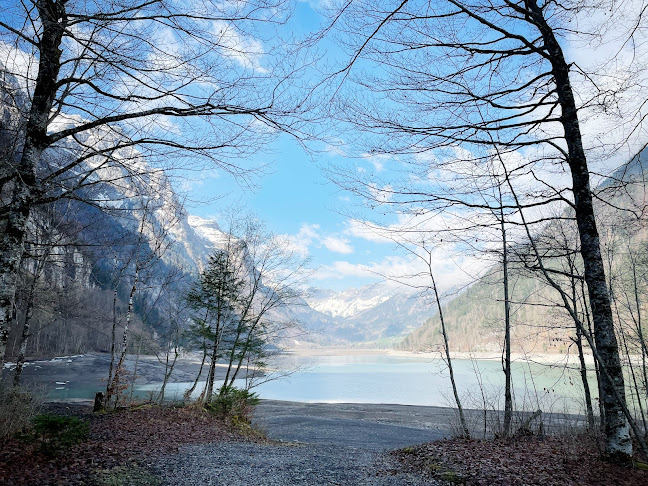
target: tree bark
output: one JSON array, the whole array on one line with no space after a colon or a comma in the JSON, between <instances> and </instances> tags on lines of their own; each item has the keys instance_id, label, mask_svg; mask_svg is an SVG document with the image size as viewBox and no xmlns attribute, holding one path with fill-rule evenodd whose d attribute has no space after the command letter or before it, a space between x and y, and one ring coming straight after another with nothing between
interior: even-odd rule
<instances>
[{"instance_id":1,"label":"tree bark","mask_svg":"<svg viewBox=\"0 0 648 486\"><path fill-rule=\"evenodd\" d=\"M597 349L609 377L601 381L600 397L605 410L605 433L607 454L623 459L632 456L632 444L629 424L624 415L625 395L624 379L614 327L613 317L600 247L600 240L595 218L587 159L583 147L577 109L570 81L568 65L556 37L544 18L544 13L535 0L525 0L532 19L542 35L544 46L551 64L559 101L562 110L561 121L564 131L567 148L567 162L571 171L574 206L581 247L580 251L584 262L584 277L587 284Z\"/></svg>"},{"instance_id":2,"label":"tree bark","mask_svg":"<svg viewBox=\"0 0 648 486\"><path fill-rule=\"evenodd\" d=\"M469 431L465 417L464 411L462 406L455 380L451 357L449 349L449 344L446 327L439 296L438 291L432 270L431 260L428 265L429 273L440 319L442 335L444 343L444 350L452 388L459 415L461 430L463 437L467 438L471 437Z\"/></svg>"},{"instance_id":3,"label":"tree bark","mask_svg":"<svg viewBox=\"0 0 648 486\"><path fill-rule=\"evenodd\" d=\"M113 377L115 361L116 343L117 312L117 299L118 295L117 290L117 283L113 292L112 313L111 343L110 360L108 378L106 389L105 402L108 403L113 395Z\"/></svg>"},{"instance_id":4,"label":"tree bark","mask_svg":"<svg viewBox=\"0 0 648 486\"><path fill-rule=\"evenodd\" d=\"M174 352L173 360L169 363L170 344L167 350L166 354L165 369L164 380L159 393L159 401L161 406L164 401L165 391L166 387L171 376L179 355L177 339L173 346L173 354ZM202 365L201 368L202 371Z\"/></svg>"},{"instance_id":5,"label":"tree bark","mask_svg":"<svg viewBox=\"0 0 648 486\"><path fill-rule=\"evenodd\" d=\"M0 379L4 362L9 332L14 312L17 277L22 256L27 222L38 192L36 170L43 152L50 143L47 135L48 121L57 89L56 84L60 70L61 44L63 34L67 26L67 19L64 1L38 0L36 6L42 26L41 38L38 44L39 52L39 65L29 115L26 126L23 151L12 180L4 185L11 188L11 197L0 222Z\"/></svg>"},{"instance_id":6,"label":"tree bark","mask_svg":"<svg viewBox=\"0 0 648 486\"><path fill-rule=\"evenodd\" d=\"M220 321L222 318L221 308L220 310L220 303L217 312L217 322L214 334L214 340L212 348L211 360L205 388L201 397L200 401L204 403L210 403L212 396L215 377L215 370L217 362L219 358L219 353L221 330L224 325Z\"/></svg>"},{"instance_id":7,"label":"tree bark","mask_svg":"<svg viewBox=\"0 0 648 486\"><path fill-rule=\"evenodd\" d=\"M503 274L504 305L505 315L505 332L504 355L505 391L504 426L503 433L505 437L510 437L511 429L513 406L512 400L511 367L511 330L510 307L508 269L508 261L506 231L503 208L500 206L500 221L502 238L502 242L503 260L502 258ZM500 190L500 203L502 206L502 195Z\"/></svg>"},{"instance_id":8,"label":"tree bark","mask_svg":"<svg viewBox=\"0 0 648 486\"><path fill-rule=\"evenodd\" d=\"M576 337L575 342L577 346L580 368L581 381L583 385L584 395L588 425L589 430L594 430L594 416L591 395L591 393L587 376L587 369L584 356L584 352L582 340L582 330L577 325L576 330Z\"/></svg>"},{"instance_id":9,"label":"tree bark","mask_svg":"<svg viewBox=\"0 0 648 486\"><path fill-rule=\"evenodd\" d=\"M46 261L50 252L46 252L38 261L29 290L26 304L26 308L20 344L13 381L13 386L17 388L20 384L21 376L24 366L27 350L27 346L30 334L30 326L34 305L34 299L38 282Z\"/></svg>"},{"instance_id":10,"label":"tree bark","mask_svg":"<svg viewBox=\"0 0 648 486\"><path fill-rule=\"evenodd\" d=\"M207 348L205 345L203 348L203 355L200 367L197 375L195 381L194 379L193 385L189 389L185 391L184 396L184 400L187 401L190 399L199 382L207 358L208 352Z\"/></svg>"},{"instance_id":11,"label":"tree bark","mask_svg":"<svg viewBox=\"0 0 648 486\"><path fill-rule=\"evenodd\" d=\"M134 295L137 288L138 278L138 274L136 270L133 284L129 296L129 300L125 323L123 332L122 347L120 358L117 364L110 388L111 392L114 394L116 389L120 386L121 372L123 369L125 359L127 352L128 341L130 321L132 320ZM111 397L107 395L106 400L106 404L108 404ZM114 406L117 407L117 401Z\"/></svg>"},{"instance_id":12,"label":"tree bark","mask_svg":"<svg viewBox=\"0 0 648 486\"><path fill-rule=\"evenodd\" d=\"M576 337L574 341L577 346L579 360L581 381L583 386L584 396L589 430L594 430L594 414L593 410L591 392L587 375L587 368L584 354L582 320L579 322L574 322L576 331ZM577 283L574 277L570 278L571 290L571 297L573 304L574 312L578 314L578 300ZM587 304L585 296L585 285L582 279L580 283L583 302L583 307L586 313ZM575 263L571 257L569 259L569 271L573 276L577 271Z\"/></svg>"}]
</instances>

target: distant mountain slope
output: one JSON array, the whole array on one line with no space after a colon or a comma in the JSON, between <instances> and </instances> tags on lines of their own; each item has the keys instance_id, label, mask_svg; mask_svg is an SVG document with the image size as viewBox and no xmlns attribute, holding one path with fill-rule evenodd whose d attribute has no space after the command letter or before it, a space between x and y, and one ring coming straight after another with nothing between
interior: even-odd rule
<instances>
[{"instance_id":1,"label":"distant mountain slope","mask_svg":"<svg viewBox=\"0 0 648 486\"><path fill-rule=\"evenodd\" d=\"M596 207L604 259L612 261L606 270L619 300L623 300L624 282L630 273L629 248L641 255L648 247L648 228L643 220L637 217L648 204L648 191L644 183L648 159L648 148L618 169L597 188L601 201L597 201ZM542 280L538 274L534 276L512 269L510 286L512 306L512 348L519 352L538 352L567 353L573 344L571 338L574 334L572 319L560 305L561 299L559 293ZM455 351L501 351L503 344L504 312L502 274L500 267L492 267L488 275L444 305L444 316L449 335L451 349ZM440 322L435 312L432 317L403 340L399 348L412 351L424 351L439 347L441 343ZM538 240L550 240L557 228L549 223ZM618 302L617 311L623 313L627 303ZM575 232L569 247L578 248ZM636 215L623 210L634 207Z\"/></svg>"},{"instance_id":2,"label":"distant mountain slope","mask_svg":"<svg viewBox=\"0 0 648 486\"><path fill-rule=\"evenodd\" d=\"M444 307L444 317L448 331L451 349L457 352L480 351L499 352L502 346L504 322L502 274L499 270L479 281L448 302ZM512 306L512 312L514 327L512 334L512 347L516 352L564 352L570 343L568 338L570 326L568 316L552 308L543 307L557 301L559 295L539 280L522 276L511 278L511 287L514 291L513 297L516 302ZM437 348L441 345L442 339L438 312L416 330L404 338L399 348L411 351L429 351ZM564 329L553 329L562 325Z\"/></svg>"},{"instance_id":3,"label":"distant mountain slope","mask_svg":"<svg viewBox=\"0 0 648 486\"><path fill-rule=\"evenodd\" d=\"M384 285L370 285L359 288L352 288L342 291L324 290L324 289L316 291L308 300L310 306L314 309L334 317L352 317L364 311L375 307L392 298L395 294L394 290Z\"/></svg>"},{"instance_id":4,"label":"distant mountain slope","mask_svg":"<svg viewBox=\"0 0 648 486\"><path fill-rule=\"evenodd\" d=\"M335 321L334 335L353 343L373 343L379 345L388 345L399 341L432 315L432 307L414 291L403 288L395 288L384 283L368 285L360 288L353 288L337 292L329 290L319 290L307 299L310 307L328 316Z\"/></svg>"}]
</instances>

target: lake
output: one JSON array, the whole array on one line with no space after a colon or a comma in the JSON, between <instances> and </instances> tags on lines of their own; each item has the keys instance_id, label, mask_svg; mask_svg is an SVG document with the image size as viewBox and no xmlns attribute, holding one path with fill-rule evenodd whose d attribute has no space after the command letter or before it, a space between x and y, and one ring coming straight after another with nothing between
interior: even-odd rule
<instances>
[{"instance_id":1,"label":"lake","mask_svg":"<svg viewBox=\"0 0 648 486\"><path fill-rule=\"evenodd\" d=\"M369 355L342 355L338 356L287 356L274 363L274 367L282 369L298 369L287 377L263 383L254 389L261 398L304 402L404 404L408 405L453 406L452 394L447 368L442 360L415 356ZM579 413L583 411L582 384L577 370L535 363L520 362L513 365L513 378L515 405L516 410L535 410L539 408L546 412L562 412ZM502 409L504 377L499 360L474 360L458 359L453 361L456 381L465 407L482 409L485 402L488 409ZM192 384L186 382L167 385L167 396L180 395ZM139 394L156 390L157 384L138 387ZM596 385L593 372L589 383Z\"/></svg>"}]
</instances>

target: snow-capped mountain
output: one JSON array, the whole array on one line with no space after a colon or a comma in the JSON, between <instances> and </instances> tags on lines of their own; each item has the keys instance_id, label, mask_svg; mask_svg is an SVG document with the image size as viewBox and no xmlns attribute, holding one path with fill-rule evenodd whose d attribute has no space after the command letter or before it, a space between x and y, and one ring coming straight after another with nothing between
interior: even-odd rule
<instances>
[{"instance_id":1,"label":"snow-capped mountain","mask_svg":"<svg viewBox=\"0 0 648 486\"><path fill-rule=\"evenodd\" d=\"M189 214L187 217L187 221L189 225L196 233L198 235L206 240L210 243L209 247L210 249L223 247L228 238L228 235L222 231L216 221Z\"/></svg>"},{"instance_id":2,"label":"snow-capped mountain","mask_svg":"<svg viewBox=\"0 0 648 486\"><path fill-rule=\"evenodd\" d=\"M308 303L313 309L333 317L352 317L364 311L381 304L394 296L397 292L385 285L372 285L359 288L353 288L337 292L330 290L318 290L308 299Z\"/></svg>"},{"instance_id":3,"label":"snow-capped mountain","mask_svg":"<svg viewBox=\"0 0 648 486\"><path fill-rule=\"evenodd\" d=\"M309 306L320 313L330 317L335 324L333 331L334 335L350 343L370 342L387 344L399 340L426 321L434 313L431 304L416 291L384 284L369 285L359 288L352 288L337 292L328 290L315 291L308 299Z\"/></svg>"}]
</instances>

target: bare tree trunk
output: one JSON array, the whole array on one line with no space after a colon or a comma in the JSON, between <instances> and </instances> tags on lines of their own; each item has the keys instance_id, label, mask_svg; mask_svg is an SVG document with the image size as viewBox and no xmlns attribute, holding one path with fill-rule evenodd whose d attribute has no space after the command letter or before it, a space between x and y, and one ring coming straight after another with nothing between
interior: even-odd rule
<instances>
[{"instance_id":1,"label":"bare tree trunk","mask_svg":"<svg viewBox=\"0 0 648 486\"><path fill-rule=\"evenodd\" d=\"M602 400L598 399L599 415L599 424L601 432L604 432L605 428L605 412ZM589 336L593 336L592 322L589 311L588 305L584 302L583 308ZM598 360L594 358L594 366L597 382L597 389L600 393L602 374ZM581 283L581 292L583 296L583 300L585 297L584 279ZM584 335L582 331L580 335ZM579 327L578 323L575 324Z\"/></svg>"},{"instance_id":2,"label":"bare tree trunk","mask_svg":"<svg viewBox=\"0 0 648 486\"><path fill-rule=\"evenodd\" d=\"M588 425L589 430L594 430L594 418L591 393L587 376L587 368L584 356L584 352L582 340L582 330L577 325L576 330L576 337L575 342L577 346L580 368L581 381L583 385L584 395Z\"/></svg>"},{"instance_id":3,"label":"bare tree trunk","mask_svg":"<svg viewBox=\"0 0 648 486\"><path fill-rule=\"evenodd\" d=\"M27 345L28 343L30 323L33 306L33 299L32 302L28 302L21 338L20 345L16 362L16 368L14 373L13 386L18 388L20 385L20 381L26 357Z\"/></svg>"},{"instance_id":4,"label":"bare tree trunk","mask_svg":"<svg viewBox=\"0 0 648 486\"><path fill-rule=\"evenodd\" d=\"M165 367L165 371L164 380L160 392L159 399L161 405L164 400L165 390L169 380L172 374L173 370L178 358L179 354L178 346L176 341L173 347L173 360L169 364L169 350L167 350ZM202 365L201 368L202 371Z\"/></svg>"},{"instance_id":5,"label":"bare tree trunk","mask_svg":"<svg viewBox=\"0 0 648 486\"><path fill-rule=\"evenodd\" d=\"M241 335L243 331L243 322L240 320L237 328L236 337L232 346L229 357L228 366L224 380L223 385L220 390L220 394L222 395L228 385L229 378L233 367L237 348L238 348ZM241 360L243 359L241 356Z\"/></svg>"},{"instance_id":6,"label":"bare tree trunk","mask_svg":"<svg viewBox=\"0 0 648 486\"><path fill-rule=\"evenodd\" d=\"M134 368L132 378L131 389L129 397L129 403L132 404L133 402L133 398L135 383L137 379L137 374L139 361L140 357L142 341L142 337L140 334L138 337L138 345L135 363L134 364Z\"/></svg>"},{"instance_id":7,"label":"bare tree trunk","mask_svg":"<svg viewBox=\"0 0 648 486\"><path fill-rule=\"evenodd\" d=\"M229 382L226 386L232 387L239 373L242 368L243 361L247 358L249 364L248 348L249 350L249 339L243 347L243 352L240 354L238 362L235 370L231 377Z\"/></svg>"},{"instance_id":8,"label":"bare tree trunk","mask_svg":"<svg viewBox=\"0 0 648 486\"><path fill-rule=\"evenodd\" d=\"M43 152L48 144L47 134L48 122L57 88L57 80L59 76L61 52L60 47L63 35L67 26L65 1L39 0L35 4L41 23L41 38L38 44L39 52L39 61L38 74L35 82L21 159L14 171L14 178L2 185L11 188L11 200L0 220L0 379L1 379L9 333L14 312L17 277L23 252L26 227L37 192L36 168Z\"/></svg>"},{"instance_id":9,"label":"bare tree trunk","mask_svg":"<svg viewBox=\"0 0 648 486\"><path fill-rule=\"evenodd\" d=\"M504 437L509 437L511 432L512 415L513 409L511 387L511 330L508 267L507 242L503 208L502 207L502 198L501 189L498 184L500 204L500 222L501 228L503 257L502 261L503 273L504 304L505 316L504 364L505 382L505 398L504 421L504 428L503 433Z\"/></svg>"},{"instance_id":10,"label":"bare tree trunk","mask_svg":"<svg viewBox=\"0 0 648 486\"><path fill-rule=\"evenodd\" d=\"M464 411L461 402L456 385L449 347L449 343L441 304L436 284L432 270L431 262L430 260L428 267L428 272L432 283L432 287L437 305L441 326L442 335L444 343L444 349L446 362L448 367L451 384L458 411L463 437L469 438L470 434L465 417Z\"/></svg>"},{"instance_id":11,"label":"bare tree trunk","mask_svg":"<svg viewBox=\"0 0 648 486\"><path fill-rule=\"evenodd\" d=\"M116 349L116 338L117 316L116 303L117 305L117 285L113 291L112 314L111 343L111 347L110 354L111 352L110 360L108 377L106 389L105 403L109 403L114 391L113 388L113 377Z\"/></svg>"},{"instance_id":12,"label":"bare tree trunk","mask_svg":"<svg viewBox=\"0 0 648 486\"><path fill-rule=\"evenodd\" d=\"M129 301L123 333L122 348L119 360L115 369L115 373L112 381L111 388L112 392L119 386L119 382L121 378L120 373L123 368L125 359L127 352L130 320L132 319L134 295L136 291L138 279L138 275L136 270L133 284L129 296ZM107 404L110 397L106 397L106 402Z\"/></svg>"},{"instance_id":13,"label":"bare tree trunk","mask_svg":"<svg viewBox=\"0 0 648 486\"><path fill-rule=\"evenodd\" d=\"M218 358L218 351L219 345L218 332L216 332L215 336L212 350L210 366L204 390L200 400L201 402L206 403L210 402L213 392L214 383L215 377L215 370Z\"/></svg>"},{"instance_id":14,"label":"bare tree trunk","mask_svg":"<svg viewBox=\"0 0 648 486\"><path fill-rule=\"evenodd\" d=\"M582 340L583 336L582 326L578 322L574 322L576 331L576 337L574 341L577 346L579 361L581 380L583 387L587 418L590 430L594 430L594 418L591 393L587 376L587 368L584 355L584 349ZM570 280L572 295L571 295L575 314L578 313L578 295L575 277L576 271L576 266L574 261L570 257L569 264L569 271L572 276ZM583 302L583 307L587 314L587 304L585 300L585 294L584 281L581 279L581 291ZM587 316L588 321L589 323L589 317Z\"/></svg>"},{"instance_id":15,"label":"bare tree trunk","mask_svg":"<svg viewBox=\"0 0 648 486\"><path fill-rule=\"evenodd\" d=\"M0 380L2 379L2 375L10 329L14 318L15 298L17 283L17 278L23 251L23 244L26 222L29 216L29 205L25 204L22 213L11 213L4 223L4 227L0 237ZM21 194L17 187L13 199L29 199L27 194Z\"/></svg>"},{"instance_id":16,"label":"bare tree trunk","mask_svg":"<svg viewBox=\"0 0 648 486\"><path fill-rule=\"evenodd\" d=\"M624 414L625 402L625 391L624 380L615 331L611 306L600 247L600 240L595 220L588 165L582 143L578 114L569 76L569 67L553 31L544 18L544 13L535 0L524 0L532 18L542 35L545 48L549 55L558 98L562 110L561 121L564 130L568 153L567 161L571 170L574 204L587 286L591 308L597 352L601 358L606 377L601 381L600 398L603 403L605 412L606 453L624 460L632 456L632 442L630 436L630 426Z\"/></svg>"},{"instance_id":17,"label":"bare tree trunk","mask_svg":"<svg viewBox=\"0 0 648 486\"><path fill-rule=\"evenodd\" d=\"M26 306L25 316L16 366L13 383L13 387L18 387L20 384L21 375L23 370L27 350L27 346L30 334L30 325L33 312L35 292L39 279L47 257L46 255L39 260L33 276L27 299Z\"/></svg>"},{"instance_id":18,"label":"bare tree trunk","mask_svg":"<svg viewBox=\"0 0 648 486\"><path fill-rule=\"evenodd\" d=\"M184 397L187 401L191 396L196 388L198 384L207 358L208 353L206 345L203 348L203 354L201 364L197 375L192 386L186 392L185 390Z\"/></svg>"},{"instance_id":19,"label":"bare tree trunk","mask_svg":"<svg viewBox=\"0 0 648 486\"><path fill-rule=\"evenodd\" d=\"M250 343L253 337L254 333L258 326L260 322L260 317L255 320L254 324L250 328L245 343L243 346L243 350L240 354L236 369L231 378L228 386L232 387L236 378L242 367L243 362L247 357L249 362L249 355Z\"/></svg>"}]
</instances>

